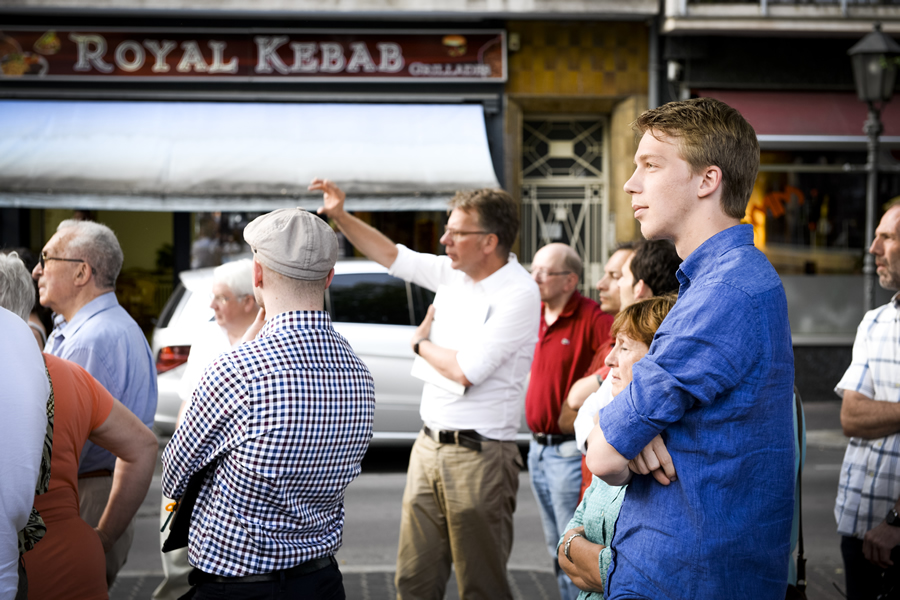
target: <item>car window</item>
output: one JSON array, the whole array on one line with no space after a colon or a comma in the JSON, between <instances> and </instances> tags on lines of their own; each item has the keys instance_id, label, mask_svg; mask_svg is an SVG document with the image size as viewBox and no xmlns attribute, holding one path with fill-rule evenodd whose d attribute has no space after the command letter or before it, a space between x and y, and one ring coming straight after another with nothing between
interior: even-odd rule
<instances>
[{"instance_id":1,"label":"car window","mask_svg":"<svg viewBox=\"0 0 900 600\"><path fill-rule=\"evenodd\" d=\"M164 307L156 324L157 327L163 328L167 327L175 312L175 310L186 290L183 284L179 283L172 294Z\"/></svg>"},{"instance_id":2,"label":"car window","mask_svg":"<svg viewBox=\"0 0 900 600\"><path fill-rule=\"evenodd\" d=\"M411 292L414 317L414 325L417 325L423 321L429 305L431 305L435 296L435 292L411 283Z\"/></svg>"},{"instance_id":3,"label":"car window","mask_svg":"<svg viewBox=\"0 0 900 600\"><path fill-rule=\"evenodd\" d=\"M327 292L327 308L334 322L367 323L401 325L411 325L406 283L402 280L384 273L336 274Z\"/></svg>"}]
</instances>

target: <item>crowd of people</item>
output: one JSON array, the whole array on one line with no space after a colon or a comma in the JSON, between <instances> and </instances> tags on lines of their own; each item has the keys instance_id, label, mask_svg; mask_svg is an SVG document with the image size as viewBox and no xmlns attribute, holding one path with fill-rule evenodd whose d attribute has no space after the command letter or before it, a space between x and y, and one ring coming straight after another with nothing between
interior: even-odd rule
<instances>
[{"instance_id":1,"label":"crowd of people","mask_svg":"<svg viewBox=\"0 0 900 600\"><path fill-rule=\"evenodd\" d=\"M372 434L375 400L372 374L332 325L323 303L338 254L338 234L393 275L437 293L409 343L425 380L420 409L423 426L412 448L402 502L395 583L398 599L442 599L453 568L461 599L512 598L507 570L522 458L515 440L523 407L531 434L528 469L561 599L628 598L681 599L780 598L804 585L790 566L799 509L795 497L800 456L791 338L784 287L770 263L753 244L752 228L741 224L760 162L755 132L739 113L721 102L700 98L645 111L633 124L640 137L634 174L625 186L645 240L618 246L597 283L599 304L578 292L584 277L582 260L568 244L547 244L532 257L530 274L511 251L519 231L518 202L503 190L460 192L450 202L441 256L412 251L344 210L345 193L332 181L316 178L309 187L324 197L318 215L299 209L280 209L253 220L243 231L254 257L216 268L210 302L216 318L192 348L184 378L178 428L162 454L161 542L165 578L153 598L345 598L335 553L342 543L345 488L357 477ZM137 324L118 303L113 289L124 258L114 233L97 222L67 220L46 243L31 274L16 254L0 255L0 396L12 427L0 440L0 598L106 598L132 542L134 516L148 491L159 449L151 428L158 394L152 354ZM837 387L848 445L835 509L850 598L893 597L900 540L900 407L897 376L900 300L867 314L859 328L851 365ZM887 209L872 247L882 287L900 290L900 205ZM49 336L34 321L36 301L55 315ZM174 542L178 526L186 528L184 541Z\"/></svg>"}]
</instances>

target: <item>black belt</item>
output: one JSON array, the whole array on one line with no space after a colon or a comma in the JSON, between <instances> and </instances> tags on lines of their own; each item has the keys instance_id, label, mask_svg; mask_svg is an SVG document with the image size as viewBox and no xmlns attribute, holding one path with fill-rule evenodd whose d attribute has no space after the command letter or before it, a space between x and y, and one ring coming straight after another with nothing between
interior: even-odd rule
<instances>
[{"instance_id":1,"label":"black belt","mask_svg":"<svg viewBox=\"0 0 900 600\"><path fill-rule=\"evenodd\" d=\"M534 440L540 445L549 446L562 444L562 443L576 440L576 436L569 434L556 434L534 433L532 435Z\"/></svg>"},{"instance_id":2,"label":"black belt","mask_svg":"<svg viewBox=\"0 0 900 600\"><path fill-rule=\"evenodd\" d=\"M432 430L427 425L423 425L423 430L426 435L438 443L451 444L456 444L473 450L479 452L482 450L482 442L496 441L481 435L473 430Z\"/></svg>"},{"instance_id":3,"label":"black belt","mask_svg":"<svg viewBox=\"0 0 900 600\"><path fill-rule=\"evenodd\" d=\"M189 575L189 584L194 585L202 583L258 583L278 581L282 579L292 579L313 573L337 563L333 555L310 560L287 569L261 574L257 574L239 577L231 577L219 576L207 573L195 568Z\"/></svg>"}]
</instances>

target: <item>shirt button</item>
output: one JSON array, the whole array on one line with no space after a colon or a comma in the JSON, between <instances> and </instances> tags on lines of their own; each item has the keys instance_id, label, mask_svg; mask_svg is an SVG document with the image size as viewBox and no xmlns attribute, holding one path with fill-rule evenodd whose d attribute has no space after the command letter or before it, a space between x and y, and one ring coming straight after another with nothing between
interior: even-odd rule
<instances>
[{"instance_id":1,"label":"shirt button","mask_svg":"<svg viewBox=\"0 0 900 600\"><path fill-rule=\"evenodd\" d=\"M872 477L874 477L875 474L874 471L868 471L867 474L867 476Z\"/></svg>"}]
</instances>

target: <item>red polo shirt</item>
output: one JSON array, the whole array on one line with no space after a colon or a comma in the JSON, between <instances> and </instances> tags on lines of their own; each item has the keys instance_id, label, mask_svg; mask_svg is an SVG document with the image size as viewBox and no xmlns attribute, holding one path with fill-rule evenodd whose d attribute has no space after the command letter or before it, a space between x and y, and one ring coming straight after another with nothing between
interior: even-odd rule
<instances>
[{"instance_id":1,"label":"red polo shirt","mask_svg":"<svg viewBox=\"0 0 900 600\"><path fill-rule=\"evenodd\" d=\"M595 301L582 296L575 291L560 316L552 325L548 326L543 317L545 306L542 307L539 335L531 368L531 375L526 397L526 420L531 431L538 433L559 434L558 420L561 406L572 384L587 374L595 355L600 348L610 346L610 333L613 317L603 312Z\"/></svg>"}]
</instances>

